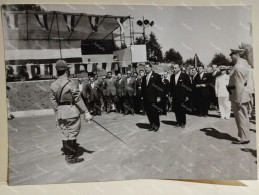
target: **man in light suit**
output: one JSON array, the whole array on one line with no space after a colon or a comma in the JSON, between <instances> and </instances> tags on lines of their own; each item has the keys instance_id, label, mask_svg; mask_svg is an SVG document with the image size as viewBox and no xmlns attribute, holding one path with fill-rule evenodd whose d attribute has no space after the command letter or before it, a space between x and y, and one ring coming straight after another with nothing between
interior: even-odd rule
<instances>
[{"instance_id":1,"label":"man in light suit","mask_svg":"<svg viewBox=\"0 0 259 195\"><path fill-rule=\"evenodd\" d=\"M226 74L226 68L225 66L221 66L220 69L221 75L218 76L215 81L215 94L218 99L219 110L220 110L222 120L223 119L227 119L227 121L230 117L231 109L231 103L229 100L229 94L226 87L228 85L229 81L229 75Z\"/></svg>"},{"instance_id":2,"label":"man in light suit","mask_svg":"<svg viewBox=\"0 0 259 195\"><path fill-rule=\"evenodd\" d=\"M158 104L159 104L161 100L162 86L162 81L161 76L153 71L151 63L147 62L145 66L145 70L146 74L143 78L142 80L141 87L144 104L144 108L146 112L151 127L150 127L149 131L154 131L154 132L158 131L159 127L160 127L159 112L161 110Z\"/></svg>"},{"instance_id":3,"label":"man in light suit","mask_svg":"<svg viewBox=\"0 0 259 195\"><path fill-rule=\"evenodd\" d=\"M211 87L211 91L210 96L211 94L210 100L211 98L210 103L210 108L213 110L217 110L219 106L218 103L218 98L216 97L215 90L215 85L216 79L220 74L221 76L221 72L219 70L218 65L214 64L212 66L212 70L213 72L211 74L211 83L212 83Z\"/></svg>"},{"instance_id":4,"label":"man in light suit","mask_svg":"<svg viewBox=\"0 0 259 195\"><path fill-rule=\"evenodd\" d=\"M124 91L125 97L125 105L124 110L125 108L125 114L132 113L130 114L134 114L135 113L134 108L134 96L136 96L136 81L134 77L132 77L131 71L127 71L127 76L124 81L125 83Z\"/></svg>"},{"instance_id":5,"label":"man in light suit","mask_svg":"<svg viewBox=\"0 0 259 195\"><path fill-rule=\"evenodd\" d=\"M175 109L175 113L177 124L177 126L182 126L180 127L185 128L186 122L186 112L188 109L188 107L186 103L189 99L190 94L192 89L191 88L191 81L189 77L186 73L182 73L181 70L180 66L178 64L174 64L173 67L175 74L172 75L170 81L170 93L173 99L173 101Z\"/></svg>"},{"instance_id":6,"label":"man in light suit","mask_svg":"<svg viewBox=\"0 0 259 195\"><path fill-rule=\"evenodd\" d=\"M247 89L247 82L249 78L250 73L248 62L244 59L240 57L240 54L244 53L245 50L241 49L231 49L231 53L230 54L232 61L235 65L234 64L233 68L230 73L230 78L228 87L230 102L231 100L232 107L238 130L238 137L240 138L239 141L235 141L231 143L236 144L247 144L250 142L249 129L249 116L248 111L249 107L249 103L251 99L249 92Z\"/></svg>"}]
</instances>

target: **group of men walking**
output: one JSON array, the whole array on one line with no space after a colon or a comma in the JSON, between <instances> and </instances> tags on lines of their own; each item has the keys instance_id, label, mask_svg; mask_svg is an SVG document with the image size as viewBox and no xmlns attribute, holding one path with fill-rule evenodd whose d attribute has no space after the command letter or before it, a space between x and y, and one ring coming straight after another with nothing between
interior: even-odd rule
<instances>
[{"instance_id":1,"label":"group of men walking","mask_svg":"<svg viewBox=\"0 0 259 195\"><path fill-rule=\"evenodd\" d=\"M227 71L225 66L218 67L213 64L213 73L205 73L204 66L201 65L197 68L193 67L188 74L182 70L180 65L176 64L173 65L173 73L168 80L168 73L163 73L162 76L154 72L151 64L147 62L144 69L139 71L139 74L128 71L124 79L120 72L115 79L112 75L112 72L108 72L106 76L99 79L97 75L90 76L88 81L75 83L69 79L69 66L65 61L59 60L56 64L57 72L59 76L51 85L51 102L56 115L57 127L62 130L63 140L63 149L66 156L66 160L70 165L84 160L76 156L76 139L80 129L80 114L85 113L85 120L90 121L93 115L101 115L103 110L108 113L111 112L113 105L118 113L129 114L146 114L150 124L149 131L159 131L160 123L159 115L167 112L170 104L172 104L176 119L176 127L185 128L186 122L186 113L195 114L200 117L207 117L210 104L220 108L221 118L225 119L229 119L231 110L230 105L230 100L238 129L239 141L233 142L233 144L245 144L249 143L249 114L251 111L251 102L252 96L251 83L252 71L246 60L242 59L240 55L244 50L239 49L237 50L231 50L231 57L234 65L228 76Z\"/></svg>"}]
</instances>

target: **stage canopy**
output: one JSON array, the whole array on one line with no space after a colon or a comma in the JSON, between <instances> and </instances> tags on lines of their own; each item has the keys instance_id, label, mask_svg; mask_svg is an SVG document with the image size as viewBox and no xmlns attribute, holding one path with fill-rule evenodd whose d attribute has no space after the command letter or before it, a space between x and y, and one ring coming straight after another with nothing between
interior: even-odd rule
<instances>
[{"instance_id":1,"label":"stage canopy","mask_svg":"<svg viewBox=\"0 0 259 195\"><path fill-rule=\"evenodd\" d=\"M5 40L73 40L79 40L96 39L94 40L113 39L121 34L116 34L112 33L118 28L120 27L123 32L123 27L122 23L131 17L127 16L98 15L90 15L83 13L71 13L51 11L2 11L3 15L4 35Z\"/></svg>"}]
</instances>

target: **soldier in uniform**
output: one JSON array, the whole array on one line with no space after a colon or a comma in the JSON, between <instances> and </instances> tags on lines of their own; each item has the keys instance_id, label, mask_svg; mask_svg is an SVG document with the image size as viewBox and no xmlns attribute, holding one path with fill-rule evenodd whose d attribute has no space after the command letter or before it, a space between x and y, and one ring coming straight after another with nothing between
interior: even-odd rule
<instances>
[{"instance_id":1,"label":"soldier in uniform","mask_svg":"<svg viewBox=\"0 0 259 195\"><path fill-rule=\"evenodd\" d=\"M50 88L50 95L51 103L56 115L57 127L62 131L63 150L65 154L65 159L68 164L72 164L81 162L85 159L76 157L77 147L76 140L80 130L81 123L80 114L85 113L84 120L91 120L92 118L85 105L81 97L80 92L75 83L69 79L70 72L70 68L67 63L63 60L58 60L56 63L56 68L58 77L55 81L51 83Z\"/></svg>"},{"instance_id":2,"label":"soldier in uniform","mask_svg":"<svg viewBox=\"0 0 259 195\"><path fill-rule=\"evenodd\" d=\"M248 90L247 89L247 82L249 79L250 72L248 62L244 59L240 57L240 54L244 53L245 49L231 49L231 51L230 55L233 63L235 64L232 69L230 73L230 75L229 84L227 88L229 92L229 98L231 102L232 108L236 122L238 130L238 137L241 138L237 141L231 142L234 144L247 144L250 142L249 131L249 116L248 112L250 99L251 98Z\"/></svg>"}]
</instances>

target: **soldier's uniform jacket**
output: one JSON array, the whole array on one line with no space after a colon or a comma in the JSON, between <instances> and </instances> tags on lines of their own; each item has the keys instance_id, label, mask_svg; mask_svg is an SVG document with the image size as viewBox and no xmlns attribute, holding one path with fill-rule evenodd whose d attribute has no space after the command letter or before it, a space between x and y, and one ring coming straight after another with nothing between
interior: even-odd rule
<instances>
[{"instance_id":1,"label":"soldier's uniform jacket","mask_svg":"<svg viewBox=\"0 0 259 195\"><path fill-rule=\"evenodd\" d=\"M230 73L230 78L228 87L230 87L231 92L229 98L229 100L234 102L241 103L249 102L250 100L250 98L248 90L246 90L247 86L247 82L249 78L250 73L249 66L247 61L241 58L236 62L236 63Z\"/></svg>"},{"instance_id":2,"label":"soldier's uniform jacket","mask_svg":"<svg viewBox=\"0 0 259 195\"><path fill-rule=\"evenodd\" d=\"M55 81L51 83L50 89L50 93L51 103L54 110L58 119L65 119L77 117L82 113L86 111L87 109L81 97L80 92L75 83L66 77L60 76Z\"/></svg>"}]
</instances>

